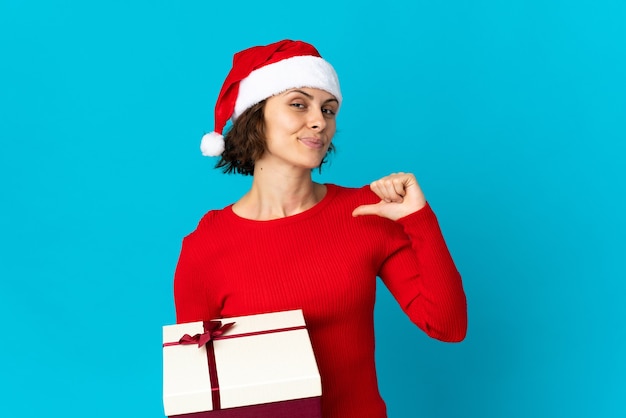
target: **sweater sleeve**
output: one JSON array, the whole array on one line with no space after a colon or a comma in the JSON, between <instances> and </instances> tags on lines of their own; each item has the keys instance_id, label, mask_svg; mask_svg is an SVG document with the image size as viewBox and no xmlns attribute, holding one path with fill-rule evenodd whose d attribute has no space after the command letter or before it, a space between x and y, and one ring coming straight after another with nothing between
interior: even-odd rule
<instances>
[{"instance_id":1,"label":"sweater sleeve","mask_svg":"<svg viewBox=\"0 0 626 418\"><path fill-rule=\"evenodd\" d=\"M458 342L464 339L467 331L467 305L460 275L449 252L435 215L428 203L424 208L397 221L403 228L410 242L398 243L381 268L380 276L383 281L410 319L432 338L448 342Z\"/></svg>"},{"instance_id":2,"label":"sweater sleeve","mask_svg":"<svg viewBox=\"0 0 626 418\"><path fill-rule=\"evenodd\" d=\"M177 323L189 322L214 319L219 317L219 307L214 303L210 303L209 292L207 288L206 274L204 274L203 249L202 241L198 229L196 231L183 239L182 246L174 277L174 297ZM200 224L207 220L203 219Z\"/></svg>"}]
</instances>

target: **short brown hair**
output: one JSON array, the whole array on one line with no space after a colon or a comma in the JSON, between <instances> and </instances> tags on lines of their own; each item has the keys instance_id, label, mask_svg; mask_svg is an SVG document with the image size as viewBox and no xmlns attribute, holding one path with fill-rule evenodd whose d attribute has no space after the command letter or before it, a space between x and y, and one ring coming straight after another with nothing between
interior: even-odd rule
<instances>
[{"instance_id":1,"label":"short brown hair","mask_svg":"<svg viewBox=\"0 0 626 418\"><path fill-rule=\"evenodd\" d=\"M265 100L264 100L244 111L233 123L231 127L224 136L225 149L215 167L222 168L224 173L234 173L246 175L253 175L256 160L260 158L266 150L265 129L264 111L265 107ZM335 149L331 142L327 153L318 168L321 172L321 166L327 162L328 155Z\"/></svg>"}]
</instances>

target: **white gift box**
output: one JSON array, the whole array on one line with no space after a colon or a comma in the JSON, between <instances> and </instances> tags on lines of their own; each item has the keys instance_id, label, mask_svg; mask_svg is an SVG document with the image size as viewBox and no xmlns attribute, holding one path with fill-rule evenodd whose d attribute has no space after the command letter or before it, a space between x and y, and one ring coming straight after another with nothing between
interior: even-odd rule
<instances>
[{"instance_id":1,"label":"white gift box","mask_svg":"<svg viewBox=\"0 0 626 418\"><path fill-rule=\"evenodd\" d=\"M198 337L206 331L203 321L163 326L163 400L165 414L170 417L187 414L186 417L275 417L282 416L310 418L320 417L321 380L301 309L272 313L219 319L222 325L235 323L220 335L214 336L210 342L199 347L197 343L180 344L181 336Z\"/></svg>"}]
</instances>

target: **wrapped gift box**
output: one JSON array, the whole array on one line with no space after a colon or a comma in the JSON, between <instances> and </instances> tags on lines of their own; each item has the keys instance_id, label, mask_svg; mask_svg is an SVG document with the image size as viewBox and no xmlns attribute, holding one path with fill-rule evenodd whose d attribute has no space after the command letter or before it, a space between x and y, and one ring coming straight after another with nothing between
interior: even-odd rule
<instances>
[{"instance_id":1,"label":"wrapped gift box","mask_svg":"<svg viewBox=\"0 0 626 418\"><path fill-rule=\"evenodd\" d=\"M321 381L301 310L289 311L221 319L217 321L195 322L163 326L163 398L165 414L170 417L201 418L258 418L262 417L283 418L321 418L320 398L321 394ZM205 339L212 338L205 344Z\"/></svg>"}]
</instances>

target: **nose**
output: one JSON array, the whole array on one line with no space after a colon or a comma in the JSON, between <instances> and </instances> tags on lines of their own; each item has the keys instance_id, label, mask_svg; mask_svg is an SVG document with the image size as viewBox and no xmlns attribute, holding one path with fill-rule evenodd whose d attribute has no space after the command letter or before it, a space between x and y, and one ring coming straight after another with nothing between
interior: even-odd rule
<instances>
[{"instance_id":1,"label":"nose","mask_svg":"<svg viewBox=\"0 0 626 418\"><path fill-rule=\"evenodd\" d=\"M309 116L308 126L312 129L318 131L324 130L327 124L326 119L325 119L321 109L311 109Z\"/></svg>"}]
</instances>

